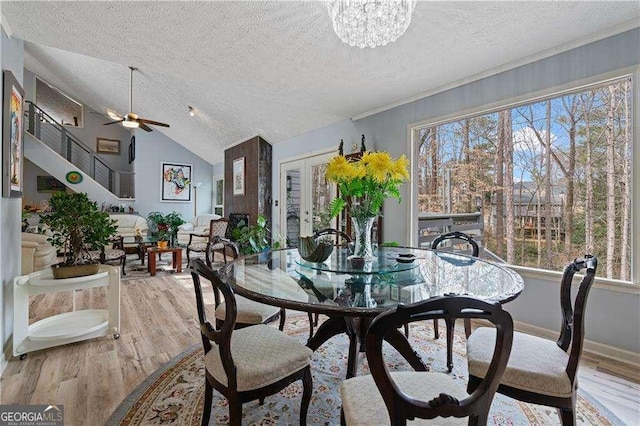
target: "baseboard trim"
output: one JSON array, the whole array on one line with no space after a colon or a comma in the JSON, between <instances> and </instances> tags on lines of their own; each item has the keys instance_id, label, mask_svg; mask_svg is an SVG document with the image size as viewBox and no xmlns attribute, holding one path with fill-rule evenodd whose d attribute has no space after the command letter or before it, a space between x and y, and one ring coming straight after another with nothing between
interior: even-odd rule
<instances>
[{"instance_id":1,"label":"baseboard trim","mask_svg":"<svg viewBox=\"0 0 640 426\"><path fill-rule=\"evenodd\" d=\"M618 361L637 365L640 364L640 354L619 348L585 339L584 342L584 351L598 355ZM514 321L514 328L518 331L553 340L557 340L559 334L558 331L553 331L522 322Z\"/></svg>"}]
</instances>

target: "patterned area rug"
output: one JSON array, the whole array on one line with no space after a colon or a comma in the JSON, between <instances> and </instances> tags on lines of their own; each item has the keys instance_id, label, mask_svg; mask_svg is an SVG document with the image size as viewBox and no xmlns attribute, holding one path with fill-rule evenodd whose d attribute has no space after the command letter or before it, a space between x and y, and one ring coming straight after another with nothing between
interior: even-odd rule
<instances>
[{"instance_id":1,"label":"patterned area rug","mask_svg":"<svg viewBox=\"0 0 640 426\"><path fill-rule=\"evenodd\" d=\"M125 281L142 277L148 277L151 275L148 271L148 260L145 256L145 262L143 266L141 261L136 254L129 254L126 261L125 270L126 275L121 277L121 281ZM176 265L172 265L172 257L171 253L163 253L160 258L156 263L156 274L170 273L171 274L176 273ZM186 249L183 248L182 253L182 269L183 271L187 268L186 253ZM199 258L199 254L195 253L191 258ZM115 263L109 263L112 265L120 267Z\"/></svg>"},{"instance_id":2,"label":"patterned area rug","mask_svg":"<svg viewBox=\"0 0 640 426\"><path fill-rule=\"evenodd\" d=\"M199 425L204 397L204 370L201 344L185 351L154 373L124 400L108 421L107 425L143 425L158 424ZM346 372L348 340L343 334L330 339L312 357L313 394L308 413L308 423L314 425L339 425L341 401L338 388ZM282 425L299 423L299 409L302 392L302 383L297 381L278 394L267 398L261 407L256 400L243 405L243 425ZM496 394L490 414L489 425L558 425L559 420L555 409L521 402ZM433 371L445 371L446 346L445 331L441 326L439 341L433 339L432 320L412 325L410 336L410 342ZM617 425L624 424L617 417L589 395L579 391L577 411L578 425ZM461 323L456 329L454 341L454 369L451 375L466 384L465 340ZM285 332L304 342L308 335L308 323L305 315L296 315L292 312L287 319ZM214 391L212 412L210 424L215 425L228 423L227 400ZM389 347L385 351L390 369L412 370L393 348ZM364 354L362 354L359 374L369 374L368 368Z\"/></svg>"}]
</instances>

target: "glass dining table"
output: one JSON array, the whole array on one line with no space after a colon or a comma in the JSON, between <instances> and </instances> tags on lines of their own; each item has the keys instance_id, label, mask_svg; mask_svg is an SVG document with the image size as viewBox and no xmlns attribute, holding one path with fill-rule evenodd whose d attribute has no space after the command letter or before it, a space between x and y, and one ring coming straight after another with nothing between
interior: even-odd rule
<instances>
[{"instance_id":1,"label":"glass dining table","mask_svg":"<svg viewBox=\"0 0 640 426\"><path fill-rule=\"evenodd\" d=\"M506 266L470 256L426 249L399 247L381 247L374 258L363 263L351 260L346 249L336 248L324 263L304 261L296 249L275 250L240 258L219 270L221 278L231 284L236 293L258 302L290 309L327 315L328 319L322 323L306 344L314 351L330 338L341 333L346 333L350 340L347 371L347 378L355 376L358 362L358 351L363 351L362 345L369 325L375 316L402 303L408 304L438 296L455 295L466 295L488 301L506 303L516 298L524 288L523 278ZM423 371L427 369L417 353L413 351L405 335L399 331L388 334L386 339L410 364L414 369Z\"/></svg>"}]
</instances>

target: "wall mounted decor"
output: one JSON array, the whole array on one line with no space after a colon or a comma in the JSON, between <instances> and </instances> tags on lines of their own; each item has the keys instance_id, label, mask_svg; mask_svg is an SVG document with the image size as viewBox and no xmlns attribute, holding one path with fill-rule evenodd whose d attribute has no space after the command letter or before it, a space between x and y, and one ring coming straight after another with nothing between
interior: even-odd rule
<instances>
[{"instance_id":1,"label":"wall mounted decor","mask_svg":"<svg viewBox=\"0 0 640 426\"><path fill-rule=\"evenodd\" d=\"M185 164L169 163L161 162L161 169L162 176L161 186L161 202L191 202L191 191L190 189L192 173L192 165Z\"/></svg>"},{"instance_id":2,"label":"wall mounted decor","mask_svg":"<svg viewBox=\"0 0 640 426\"><path fill-rule=\"evenodd\" d=\"M132 136L131 139L128 150L129 158L129 164L131 164L135 159L135 136Z\"/></svg>"},{"instance_id":3,"label":"wall mounted decor","mask_svg":"<svg viewBox=\"0 0 640 426\"><path fill-rule=\"evenodd\" d=\"M71 171L67 173L65 177L67 181L68 182L72 184L77 184L81 182L82 182L83 178L82 174L80 172L76 171Z\"/></svg>"},{"instance_id":4,"label":"wall mounted decor","mask_svg":"<svg viewBox=\"0 0 640 426\"><path fill-rule=\"evenodd\" d=\"M97 143L96 152L100 153L120 155L120 140L111 139L103 138L97 138Z\"/></svg>"},{"instance_id":5,"label":"wall mounted decor","mask_svg":"<svg viewBox=\"0 0 640 426\"><path fill-rule=\"evenodd\" d=\"M3 71L3 117L2 140L2 197L21 197L23 190L23 140L24 98L24 91L10 70Z\"/></svg>"},{"instance_id":6,"label":"wall mounted decor","mask_svg":"<svg viewBox=\"0 0 640 426\"><path fill-rule=\"evenodd\" d=\"M36 185L37 192L48 192L65 191L66 187L64 183L59 181L54 176L49 176L39 175L36 180L37 186Z\"/></svg>"},{"instance_id":7,"label":"wall mounted decor","mask_svg":"<svg viewBox=\"0 0 640 426\"><path fill-rule=\"evenodd\" d=\"M245 157L241 157L233 161L233 195L245 195Z\"/></svg>"}]
</instances>

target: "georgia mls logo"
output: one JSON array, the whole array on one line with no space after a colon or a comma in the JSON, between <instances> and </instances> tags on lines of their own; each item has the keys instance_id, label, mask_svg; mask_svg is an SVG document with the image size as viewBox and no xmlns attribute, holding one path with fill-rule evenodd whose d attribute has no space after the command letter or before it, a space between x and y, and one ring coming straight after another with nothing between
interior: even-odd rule
<instances>
[{"instance_id":1,"label":"georgia mls logo","mask_svg":"<svg viewBox=\"0 0 640 426\"><path fill-rule=\"evenodd\" d=\"M60 426L64 425L64 405L0 405L0 426Z\"/></svg>"}]
</instances>

